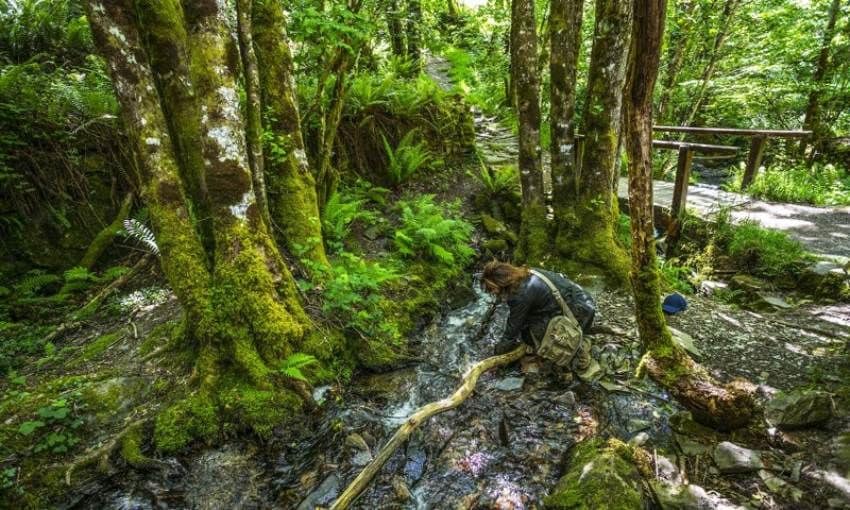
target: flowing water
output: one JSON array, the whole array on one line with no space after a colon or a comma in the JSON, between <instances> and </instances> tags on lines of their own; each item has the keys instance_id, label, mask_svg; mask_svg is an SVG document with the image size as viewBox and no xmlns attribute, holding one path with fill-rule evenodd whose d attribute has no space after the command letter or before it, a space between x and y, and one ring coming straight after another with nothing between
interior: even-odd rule
<instances>
[{"instance_id":1,"label":"flowing water","mask_svg":"<svg viewBox=\"0 0 850 510\"><path fill-rule=\"evenodd\" d=\"M360 376L344 387L317 388L315 395L322 402L321 409L304 427L283 429L264 446L234 440L219 448L198 450L180 457L163 459L158 468L146 471L122 470L109 477L93 480L65 507L138 509L171 508L312 508L329 505L400 425L418 406L451 395L468 365L491 355L494 343L503 330L506 310L476 288L471 302L436 319L413 340L418 359L415 365L389 373ZM435 416L418 429L407 444L395 452L371 486L355 503L354 508L534 508L561 474L564 458L589 413L576 403L576 396L537 365L525 363L483 374L472 396L457 409Z\"/></svg>"}]
</instances>

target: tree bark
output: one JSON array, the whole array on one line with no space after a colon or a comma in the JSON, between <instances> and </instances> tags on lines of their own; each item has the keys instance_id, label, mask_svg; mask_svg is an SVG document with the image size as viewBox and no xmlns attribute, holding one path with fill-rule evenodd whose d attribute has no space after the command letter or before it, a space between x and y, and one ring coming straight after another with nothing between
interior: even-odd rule
<instances>
[{"instance_id":1,"label":"tree bark","mask_svg":"<svg viewBox=\"0 0 850 510\"><path fill-rule=\"evenodd\" d=\"M691 106L686 115L681 121L681 125L690 126L700 109L705 99L708 88L715 71L717 65L720 59L723 46L731 29L736 12L738 8L741 4L741 0L726 0L718 23L715 37L710 52L708 61L700 77L700 85L696 93L690 100Z\"/></svg>"},{"instance_id":2,"label":"tree bark","mask_svg":"<svg viewBox=\"0 0 850 510\"><path fill-rule=\"evenodd\" d=\"M257 201L257 206L264 221L269 229L272 225L268 206L264 174L264 161L262 145L263 130L262 125L262 105L260 93L260 82L257 57L254 48L252 21L253 0L236 0L238 46L243 69L244 87L246 98L245 110L246 124L246 141L249 166L251 170L253 185Z\"/></svg>"},{"instance_id":3,"label":"tree bark","mask_svg":"<svg viewBox=\"0 0 850 510\"><path fill-rule=\"evenodd\" d=\"M577 65L580 48L583 7L583 0L552 0L550 6L551 13L550 18L550 125L551 141L550 146L553 199L557 217L570 202L575 200L577 189L576 147L575 140L575 110Z\"/></svg>"},{"instance_id":4,"label":"tree bark","mask_svg":"<svg viewBox=\"0 0 850 510\"><path fill-rule=\"evenodd\" d=\"M128 193L123 200L118 212L112 222L101 230L92 241L78 264L78 266L91 270L107 247L109 247L116 234L123 228L123 221L128 218L132 205L134 197L134 193Z\"/></svg>"},{"instance_id":5,"label":"tree bark","mask_svg":"<svg viewBox=\"0 0 850 510\"><path fill-rule=\"evenodd\" d=\"M585 136L585 145L575 193L570 202L563 202L557 218L558 228L556 245L560 254L581 265L590 265L601 269L612 282L624 285L627 281L628 264L624 250L616 240L615 227L619 212L614 187L618 140L620 134L622 98L629 44L632 4L627 0L596 0L596 18L588 81L587 97L582 118L582 130Z\"/></svg>"},{"instance_id":6,"label":"tree bark","mask_svg":"<svg viewBox=\"0 0 850 510\"><path fill-rule=\"evenodd\" d=\"M684 64L686 55L694 37L691 29L693 25L692 15L697 4L695 0L676 2L676 10L677 30L670 35L667 44L667 59L656 118L662 122L666 120L672 95L677 83L678 75Z\"/></svg>"},{"instance_id":7,"label":"tree bark","mask_svg":"<svg viewBox=\"0 0 850 510\"><path fill-rule=\"evenodd\" d=\"M812 79L803 125L803 130L813 130L813 135L810 143L815 150L826 136L826 130L821 120L821 107L820 102L821 90L830 66L830 52L832 40L835 34L835 28L840 10L840 0L832 0L827 16L827 23L823 35ZM804 153L810 141L803 139L800 144L800 154Z\"/></svg>"},{"instance_id":8,"label":"tree bark","mask_svg":"<svg viewBox=\"0 0 850 510\"><path fill-rule=\"evenodd\" d=\"M279 232L286 251L313 263L306 265L324 268L329 265L322 240L322 229L316 185L305 150L293 76L291 53L289 49L282 4L275 0L254 0L253 5L254 44L259 65L259 76L265 110L266 135L265 142L268 146L265 165L270 215L275 231Z\"/></svg>"},{"instance_id":9,"label":"tree bark","mask_svg":"<svg viewBox=\"0 0 850 510\"><path fill-rule=\"evenodd\" d=\"M546 223L542 169L541 165L539 84L537 53L537 42L534 0L513 0L511 21L512 25L511 58L512 78L516 85L516 101L519 126L519 145L518 166L522 191L522 201L523 209L520 242L517 258L533 264L542 260L548 248L548 239Z\"/></svg>"},{"instance_id":10,"label":"tree bark","mask_svg":"<svg viewBox=\"0 0 850 510\"><path fill-rule=\"evenodd\" d=\"M308 320L300 304L295 284L259 211L246 142L246 124L241 110L237 85L238 64L232 57L239 54L228 28L224 5L214 0L187 0L182 6L169 0L147 4L126 0L90 0L85 4L96 44L106 60L128 135L142 167L142 198L149 209L160 252L162 268L186 315L187 341L178 345L194 356L194 380L198 391L175 403L158 416L155 437L168 448L178 448L194 437L210 438L227 420L221 414L258 433L267 432L269 418L258 411L298 401L272 379L273 367L297 348L305 348ZM193 160L180 158L169 133L169 123L176 134L197 133L193 146L200 146L210 216L197 219L189 212L198 208L184 187ZM162 64L171 59L173 69L187 70L186 90L158 93L149 61ZM140 44L139 23L144 9L154 9L147 28L172 26L171 45L149 45L146 53ZM174 98L186 99L187 117L173 117ZM208 223L214 240L210 247L202 244L199 225ZM327 359L327 351L310 353ZM249 399L253 406L246 409L243 398ZM160 56L178 47L184 50Z\"/></svg>"},{"instance_id":11,"label":"tree bark","mask_svg":"<svg viewBox=\"0 0 850 510\"><path fill-rule=\"evenodd\" d=\"M400 57L406 56L406 52L404 36L401 19L401 15L399 5L399 0L388 0L387 7L387 22L390 45L395 56Z\"/></svg>"},{"instance_id":12,"label":"tree bark","mask_svg":"<svg viewBox=\"0 0 850 510\"><path fill-rule=\"evenodd\" d=\"M653 379L669 389L672 395L691 411L697 421L716 428L727 430L745 425L752 416L754 406L750 387L742 382L723 387L719 385L674 342L662 312L660 301L660 283L655 252L653 216L651 151L652 135L652 93L657 79L664 22L665 0L635 0L635 19L632 37L633 48L625 97L625 125L629 158L629 204L631 220L632 247L631 252L632 261L631 278L635 301L635 313L642 345L646 353L640 365Z\"/></svg>"},{"instance_id":13,"label":"tree bark","mask_svg":"<svg viewBox=\"0 0 850 510\"><path fill-rule=\"evenodd\" d=\"M406 30L407 34L407 55L417 70L421 68L421 37L422 9L421 0L407 0L408 4L408 14Z\"/></svg>"}]
</instances>

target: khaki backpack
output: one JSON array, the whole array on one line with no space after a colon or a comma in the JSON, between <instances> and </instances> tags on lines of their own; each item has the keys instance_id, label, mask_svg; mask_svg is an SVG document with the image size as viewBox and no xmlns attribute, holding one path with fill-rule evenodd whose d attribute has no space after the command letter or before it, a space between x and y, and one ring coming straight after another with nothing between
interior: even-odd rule
<instances>
[{"instance_id":1,"label":"khaki backpack","mask_svg":"<svg viewBox=\"0 0 850 510\"><path fill-rule=\"evenodd\" d=\"M552 362L560 367L584 369L584 367L574 367L570 366L579 351L582 350L582 358L586 357L582 330L578 322L564 300L560 292L552 281L538 271L532 270L530 272L546 283L562 310L562 315L555 316L549 322L543 338L536 347L536 354ZM577 360L586 365L587 360Z\"/></svg>"}]
</instances>

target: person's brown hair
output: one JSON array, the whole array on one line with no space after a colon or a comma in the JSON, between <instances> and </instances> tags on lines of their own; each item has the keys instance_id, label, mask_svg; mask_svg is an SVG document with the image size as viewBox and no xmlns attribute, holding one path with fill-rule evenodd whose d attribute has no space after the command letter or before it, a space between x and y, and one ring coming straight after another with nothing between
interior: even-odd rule
<instances>
[{"instance_id":1,"label":"person's brown hair","mask_svg":"<svg viewBox=\"0 0 850 510\"><path fill-rule=\"evenodd\" d=\"M518 267L508 263L494 260L485 265L481 278L482 284L487 291L497 296L503 297L511 294L515 292L526 278L530 275L528 267Z\"/></svg>"}]
</instances>

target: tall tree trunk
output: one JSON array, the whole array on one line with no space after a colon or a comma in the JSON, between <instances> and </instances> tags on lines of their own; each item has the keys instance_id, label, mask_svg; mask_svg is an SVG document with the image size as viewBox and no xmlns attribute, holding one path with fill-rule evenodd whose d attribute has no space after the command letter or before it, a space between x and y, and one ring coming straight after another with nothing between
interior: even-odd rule
<instances>
[{"instance_id":1,"label":"tall tree trunk","mask_svg":"<svg viewBox=\"0 0 850 510\"><path fill-rule=\"evenodd\" d=\"M252 22L253 0L236 0L238 45L243 68L244 84L246 99L245 111L246 123L246 141L248 156L258 208L265 223L270 229L272 224L268 207L264 174L264 160L262 146L262 106L260 92L261 88L256 54L254 48Z\"/></svg>"},{"instance_id":2,"label":"tall tree trunk","mask_svg":"<svg viewBox=\"0 0 850 510\"><path fill-rule=\"evenodd\" d=\"M407 54L417 70L421 68L421 42L422 7L421 0L407 0L408 6L408 13L406 30L407 34Z\"/></svg>"},{"instance_id":3,"label":"tall tree trunk","mask_svg":"<svg viewBox=\"0 0 850 510\"><path fill-rule=\"evenodd\" d=\"M722 49L724 45L733 24L734 18L742 0L726 0L718 22L716 32L707 62L700 77L700 84L696 92L690 99L690 107L681 122L681 125L690 126L701 108L706 97L709 85L712 79L718 63L722 54Z\"/></svg>"},{"instance_id":4,"label":"tall tree trunk","mask_svg":"<svg viewBox=\"0 0 850 510\"><path fill-rule=\"evenodd\" d=\"M585 147L575 193L569 202L564 201L557 218L558 228L556 243L559 253L578 265L591 265L600 269L616 284L627 283L628 265L625 252L616 239L615 226L619 212L614 185L618 140L620 133L622 96L628 54L632 5L630 0L596 0L595 26L587 93L582 120L582 128L585 138Z\"/></svg>"},{"instance_id":5,"label":"tall tree trunk","mask_svg":"<svg viewBox=\"0 0 850 510\"><path fill-rule=\"evenodd\" d=\"M676 10L677 30L670 35L667 44L667 60L656 117L659 122L664 122L667 118L671 97L677 83L678 75L684 64L686 55L694 37L691 29L693 25L693 13L697 2L693 0L676 2Z\"/></svg>"},{"instance_id":6,"label":"tall tree trunk","mask_svg":"<svg viewBox=\"0 0 850 510\"><path fill-rule=\"evenodd\" d=\"M829 69L830 63L829 58L832 40L835 34L835 28L840 10L840 0L832 0L827 17L827 23L823 35L819 52L811 82L809 95L803 123L803 130L813 130L813 135L811 141L803 139L800 144L800 151L801 155L805 152L807 145L811 143L814 151L826 136L827 128L822 124L821 117L820 98L824 81Z\"/></svg>"},{"instance_id":7,"label":"tall tree trunk","mask_svg":"<svg viewBox=\"0 0 850 510\"><path fill-rule=\"evenodd\" d=\"M553 201L556 218L562 216L564 210L577 195L577 179L575 129L576 74L581 41L581 31L584 0L551 0L550 31L550 127L551 139L550 148L553 191Z\"/></svg>"},{"instance_id":8,"label":"tall tree trunk","mask_svg":"<svg viewBox=\"0 0 850 510\"><path fill-rule=\"evenodd\" d=\"M96 45L106 59L128 135L142 165L142 197L148 207L161 254L161 266L186 314L187 343L179 346L194 356L196 390L158 415L155 436L160 448L177 449L195 437L211 439L229 422L264 435L299 404L298 398L274 382L273 368L296 349L303 349L309 322L301 306L294 281L278 251L258 208L246 143L246 128L240 106L236 69L230 57L236 53L221 4L213 0L193 0L182 5L167 0L146 5L129 0L89 0L86 5ZM203 172L210 215L199 222L210 222L214 245L206 249L190 211L196 207L185 188L186 174L193 171L177 154L169 130L184 138L186 132L196 132L203 157ZM159 94L149 62L166 61L158 52L168 52L182 44L186 51L167 54L176 69L187 69L187 90L178 97L195 99L199 116L165 119L173 115L167 93ZM171 20L178 45L148 46L147 53L142 49L138 21L147 7L156 11L150 19ZM313 352L327 359L328 352Z\"/></svg>"},{"instance_id":9,"label":"tall tree trunk","mask_svg":"<svg viewBox=\"0 0 850 510\"><path fill-rule=\"evenodd\" d=\"M629 192L632 240L632 263L631 278L635 301L635 310L640 338L646 353L641 365L653 379L668 388L677 399L691 411L696 420L716 428L731 429L745 425L753 414L753 398L746 384L738 383L722 388L674 342L663 315L660 303L660 280L656 264L653 219L651 152L652 130L652 96L658 72L666 0L635 0L632 58L625 98L625 127L627 134L626 144L629 156Z\"/></svg>"},{"instance_id":10,"label":"tall tree trunk","mask_svg":"<svg viewBox=\"0 0 850 510\"><path fill-rule=\"evenodd\" d=\"M513 38L511 42L511 66L513 80L516 84L516 97L519 126L519 148L518 163L522 192L522 203L523 207L520 243L517 258L530 263L537 263L546 255L548 242L541 161L540 132L539 79L538 73L536 24L534 10L534 0L513 0L511 21Z\"/></svg>"},{"instance_id":11,"label":"tall tree trunk","mask_svg":"<svg viewBox=\"0 0 850 510\"><path fill-rule=\"evenodd\" d=\"M387 20L388 32L390 40L390 45L395 56L402 57L406 55L405 41L404 36L399 5L399 0L388 0L387 7Z\"/></svg>"},{"instance_id":12,"label":"tall tree trunk","mask_svg":"<svg viewBox=\"0 0 850 510\"><path fill-rule=\"evenodd\" d=\"M325 268L328 263L322 240L322 231L316 185L306 154L296 96L291 59L282 4L275 0L253 0L253 30L267 130L264 142L270 147L266 154L266 182L269 198L269 208L274 229L279 232L286 250L305 261L311 261L305 266Z\"/></svg>"}]
</instances>

